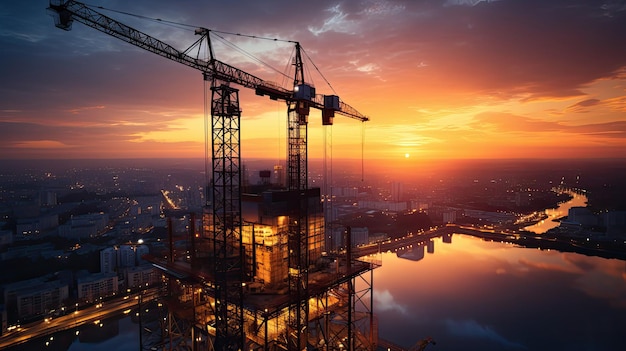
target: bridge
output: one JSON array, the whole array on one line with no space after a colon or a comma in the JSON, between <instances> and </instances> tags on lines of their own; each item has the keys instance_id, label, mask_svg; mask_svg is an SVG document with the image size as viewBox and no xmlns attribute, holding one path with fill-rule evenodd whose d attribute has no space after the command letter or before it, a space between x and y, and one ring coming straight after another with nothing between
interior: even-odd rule
<instances>
[{"instance_id":1,"label":"bridge","mask_svg":"<svg viewBox=\"0 0 626 351\"><path fill-rule=\"evenodd\" d=\"M556 250L563 252L571 252L585 255L626 260L626 243L622 241L618 242L595 241L587 238L557 237L521 231L521 232L487 226L477 227L454 224L447 224L439 227L434 227L427 231L412 233L402 237L371 244L362 245L352 249L353 254L357 257L372 255L388 252L392 252L415 245L425 243L439 236L455 234L463 234L494 241L510 243L521 247Z\"/></svg>"}]
</instances>

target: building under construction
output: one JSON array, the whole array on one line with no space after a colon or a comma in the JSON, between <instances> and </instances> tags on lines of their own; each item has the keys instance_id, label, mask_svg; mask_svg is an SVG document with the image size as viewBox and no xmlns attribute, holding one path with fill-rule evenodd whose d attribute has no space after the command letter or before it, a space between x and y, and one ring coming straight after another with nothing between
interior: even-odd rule
<instances>
[{"instance_id":1,"label":"building under construction","mask_svg":"<svg viewBox=\"0 0 626 351\"><path fill-rule=\"evenodd\" d=\"M353 259L348 246L343 253L329 253L324 250L324 223L319 189L310 189L306 195L309 207L307 227L310 234L307 240L308 250L306 312L308 321L300 326L299 338L295 337L290 321L294 303L289 287L289 217L296 194L286 190L268 188L257 193L242 195L243 217L241 237L243 256L241 270L230 269L228 273L231 282L240 284L227 287L231 294L225 318L230 318L231 313L240 313L241 325L229 330L241 330L243 348L250 350L296 349L292 340L302 340L297 349L307 348L329 350L374 350L377 344L377 328L372 303L372 273L378 262ZM151 256L153 263L163 271L162 302L167 313L161 317L162 339L147 346L167 350L189 349L194 350L216 350L217 318L221 318L217 305L220 300L215 274L217 257L213 254L219 245L214 239L212 216L209 210L200 222L195 215L189 216L189 229L187 233L170 233L170 245L161 257ZM240 304L232 300L233 296L240 299ZM349 229L345 238L348 243L350 235ZM235 268L238 263L234 262L229 265Z\"/></svg>"},{"instance_id":2,"label":"building under construction","mask_svg":"<svg viewBox=\"0 0 626 351\"><path fill-rule=\"evenodd\" d=\"M376 325L373 313L372 280L375 263L354 259L351 253L350 229L346 232L345 252L329 252L325 250L325 229L320 189L308 187L308 119L311 108L321 110L322 125L332 125L336 114L364 122L369 119L333 95L318 95L313 85L305 80L301 45L295 41L294 56L291 61L293 81L286 87L271 83L216 59L210 41L211 30L198 27L194 33L200 37L189 48L182 50L107 16L85 4L69 0L51 0L49 9L57 27L68 31L76 21L145 50L202 72L205 88L206 205L201 212L188 214L188 230L182 235L173 231L170 218L168 248L147 258L162 272L162 288L158 304L167 313L148 329L161 336L150 340L148 348L167 350L232 350L281 349L295 351L310 349L337 350L374 350L377 344ZM243 192L240 141L241 108L239 102L239 90L231 85L254 89L257 95L285 102L287 111L287 147L285 184L267 185L249 194ZM209 57L201 57L201 48Z\"/></svg>"}]
</instances>

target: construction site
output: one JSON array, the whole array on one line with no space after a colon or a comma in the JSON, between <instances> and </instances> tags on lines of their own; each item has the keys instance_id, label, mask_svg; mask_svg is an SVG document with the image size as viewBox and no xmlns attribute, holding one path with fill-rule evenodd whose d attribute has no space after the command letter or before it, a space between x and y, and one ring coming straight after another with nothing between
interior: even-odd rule
<instances>
[{"instance_id":1,"label":"construction site","mask_svg":"<svg viewBox=\"0 0 626 351\"><path fill-rule=\"evenodd\" d=\"M343 244L338 248L330 244L329 226L324 215L332 205L327 190L309 186L307 129L311 110L320 110L323 126L332 126L336 115L364 122L370 119L345 103L336 95L320 95L305 75L303 50L299 42L289 41L294 47L293 56L289 58L290 80L285 86L267 81L215 58L209 29L197 28L193 31L198 38L189 48L179 49L103 14L90 6L76 1L51 0L49 10L59 28L69 31L75 21L152 53L200 71L204 84L206 205L200 210L167 208L168 242L165 250L145 256L162 274L157 300L149 302L158 306L158 318L150 319L150 335L142 339L141 349L172 350L376 350L378 343L377 326L373 303L373 271L381 262L352 256L350 227L344 232ZM238 88L252 89L259 96L285 102L287 123L286 140L287 150L283 181L264 183L254 187L243 188L241 146L241 109ZM173 221L184 224L185 230L174 230Z\"/></svg>"}]
</instances>

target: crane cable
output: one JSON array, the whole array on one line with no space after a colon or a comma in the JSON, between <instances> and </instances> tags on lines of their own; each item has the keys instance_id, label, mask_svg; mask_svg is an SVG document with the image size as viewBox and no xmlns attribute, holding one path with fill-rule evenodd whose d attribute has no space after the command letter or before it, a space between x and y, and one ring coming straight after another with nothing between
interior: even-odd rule
<instances>
[{"instance_id":1,"label":"crane cable","mask_svg":"<svg viewBox=\"0 0 626 351\"><path fill-rule=\"evenodd\" d=\"M324 177L323 182L324 218L326 231L325 232L326 237L331 237L334 229L333 213L334 203L332 199L333 189L333 181L332 177L333 173L332 152L332 125L323 126L323 139L324 149L323 156L323 173ZM330 164L328 161L329 155L330 153Z\"/></svg>"},{"instance_id":2,"label":"crane cable","mask_svg":"<svg viewBox=\"0 0 626 351\"><path fill-rule=\"evenodd\" d=\"M211 172L209 172L209 156L213 157L209 153L209 116L210 106L208 102L208 92L207 85L210 83L206 80L203 80L204 96L204 153L205 187L205 207L210 203L209 191L212 174L212 164L211 167Z\"/></svg>"},{"instance_id":3,"label":"crane cable","mask_svg":"<svg viewBox=\"0 0 626 351\"><path fill-rule=\"evenodd\" d=\"M294 43L298 43L295 41L289 40L276 38L272 38L253 35L243 34L216 30L212 30L217 33L231 35L245 37L256 39L266 40L271 41L279 42Z\"/></svg>"},{"instance_id":4,"label":"crane cable","mask_svg":"<svg viewBox=\"0 0 626 351\"><path fill-rule=\"evenodd\" d=\"M123 11L107 8L103 6L83 3L86 7L93 8L125 15L154 22L161 23L168 25L174 26L180 29L192 31L193 32L199 26L195 26L177 22L162 19L158 18L154 18L142 15L135 14ZM188 27L189 29L183 28Z\"/></svg>"},{"instance_id":5,"label":"crane cable","mask_svg":"<svg viewBox=\"0 0 626 351\"><path fill-rule=\"evenodd\" d=\"M221 43L239 52L253 61L261 65L266 67L275 72L285 76L289 78L287 75L274 67L268 63L263 61L257 57L224 38L224 37L214 33L222 33L218 31L210 30L209 32L214 34L215 37L220 40Z\"/></svg>"},{"instance_id":6,"label":"crane cable","mask_svg":"<svg viewBox=\"0 0 626 351\"><path fill-rule=\"evenodd\" d=\"M364 154L365 134L365 124L363 121L361 131L361 180L363 183L364 179Z\"/></svg>"},{"instance_id":7,"label":"crane cable","mask_svg":"<svg viewBox=\"0 0 626 351\"><path fill-rule=\"evenodd\" d=\"M250 53L244 50L226 39L222 36L215 34L217 33L257 39L277 42L296 43L295 41L282 39L243 34L217 30L207 29L209 33L213 33L223 44L241 53L255 62L270 69L271 70L284 75L284 73ZM111 9L96 5L85 4L86 7L95 8L128 16L153 22L168 25L183 30L194 32L198 28L203 28L205 27L192 25L183 23L140 15L118 10Z\"/></svg>"},{"instance_id":8,"label":"crane cable","mask_svg":"<svg viewBox=\"0 0 626 351\"><path fill-rule=\"evenodd\" d=\"M331 90L332 90L335 95L338 95L335 90L326 77L325 77L317 66L310 57L306 51L302 48L302 50L304 53L309 62L310 62L318 73L326 83Z\"/></svg>"}]
</instances>

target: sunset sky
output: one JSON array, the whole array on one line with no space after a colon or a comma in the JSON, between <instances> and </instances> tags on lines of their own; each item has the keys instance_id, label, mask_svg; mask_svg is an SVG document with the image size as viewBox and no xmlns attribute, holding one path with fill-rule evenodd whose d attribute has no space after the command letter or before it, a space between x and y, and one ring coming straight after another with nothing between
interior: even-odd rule
<instances>
[{"instance_id":1,"label":"sunset sky","mask_svg":"<svg viewBox=\"0 0 626 351\"><path fill-rule=\"evenodd\" d=\"M541 0L271 1L175 1L155 0L116 1L90 0L88 4L159 19L227 32L298 41L314 64L307 62L307 73L320 94L338 93L341 99L372 119L364 124L338 115L332 128L322 128L319 112L311 113L309 153L311 158L323 156L324 140L335 158L361 158L363 134L365 159L548 158L626 157L626 1ZM204 153L204 85L201 72L135 47L77 22L69 33L56 28L46 10L48 0L0 2L0 158L105 158L202 157ZM241 87L242 124L242 158L285 158L286 106ZM288 66L294 44L222 34L224 38L241 48L246 54L223 45L219 38L213 40L216 58L270 81L285 83L281 72ZM183 50L197 39L192 28L174 26L102 10L106 14ZM277 69L279 73L250 59L247 53Z\"/></svg>"}]
</instances>

